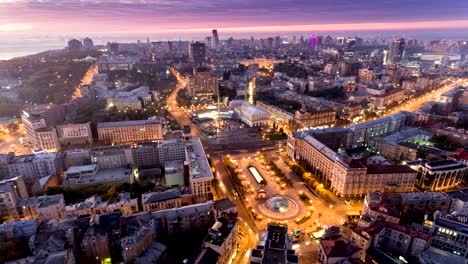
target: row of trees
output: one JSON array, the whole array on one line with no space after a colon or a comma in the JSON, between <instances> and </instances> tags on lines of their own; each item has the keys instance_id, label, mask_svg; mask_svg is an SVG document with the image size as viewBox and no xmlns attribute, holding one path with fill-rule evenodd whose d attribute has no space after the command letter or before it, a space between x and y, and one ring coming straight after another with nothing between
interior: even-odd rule
<instances>
[{"instance_id":1,"label":"row of trees","mask_svg":"<svg viewBox=\"0 0 468 264\"><path fill-rule=\"evenodd\" d=\"M294 163L290 163L288 164L293 172L300 176L301 180L309 187L314 190L316 194L320 196L322 199L328 203L334 203L333 199L330 194L328 190L325 189L326 182L325 179L319 177L315 177L309 172L307 172L301 164ZM321 181L323 182L325 183L321 183Z\"/></svg>"},{"instance_id":2,"label":"row of trees","mask_svg":"<svg viewBox=\"0 0 468 264\"><path fill-rule=\"evenodd\" d=\"M293 182L279 169L273 161L270 161L268 164L269 167L270 165L270 168L274 173L275 176L279 177L282 182L287 186L291 188L293 187Z\"/></svg>"}]
</instances>

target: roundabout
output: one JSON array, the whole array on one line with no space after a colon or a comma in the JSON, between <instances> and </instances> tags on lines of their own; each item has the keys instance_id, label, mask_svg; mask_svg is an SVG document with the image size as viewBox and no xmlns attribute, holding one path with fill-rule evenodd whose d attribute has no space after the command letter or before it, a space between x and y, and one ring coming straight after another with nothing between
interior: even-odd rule
<instances>
[{"instance_id":1,"label":"roundabout","mask_svg":"<svg viewBox=\"0 0 468 264\"><path fill-rule=\"evenodd\" d=\"M280 195L276 195L257 205L257 208L260 213L266 217L272 220L279 220L281 221L286 220L293 219L297 218L300 214L300 207L296 201L291 198L287 196Z\"/></svg>"}]
</instances>

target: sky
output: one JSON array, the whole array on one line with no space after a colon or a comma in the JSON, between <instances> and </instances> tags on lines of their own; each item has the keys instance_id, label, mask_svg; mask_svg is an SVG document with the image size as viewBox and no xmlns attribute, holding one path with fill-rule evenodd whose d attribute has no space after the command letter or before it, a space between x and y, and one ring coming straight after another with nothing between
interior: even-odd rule
<instances>
[{"instance_id":1,"label":"sky","mask_svg":"<svg viewBox=\"0 0 468 264\"><path fill-rule=\"evenodd\" d=\"M428 30L432 29L443 30L468 30L468 0L298 0L94 0L0 0L0 34L31 34L35 33L48 34L115 34L207 32L212 28L218 28L220 32L250 32L341 31L390 30Z\"/></svg>"}]
</instances>

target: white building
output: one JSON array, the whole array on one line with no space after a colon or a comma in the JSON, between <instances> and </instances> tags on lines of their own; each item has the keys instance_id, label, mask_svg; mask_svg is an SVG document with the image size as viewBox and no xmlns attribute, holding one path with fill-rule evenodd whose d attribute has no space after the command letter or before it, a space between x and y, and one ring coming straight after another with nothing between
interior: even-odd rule
<instances>
[{"instance_id":1,"label":"white building","mask_svg":"<svg viewBox=\"0 0 468 264\"><path fill-rule=\"evenodd\" d=\"M268 124L270 118L270 114L266 111L256 106L245 101L235 100L237 101L231 101L230 106L235 112L239 116L240 120L246 124L251 127L262 126Z\"/></svg>"}]
</instances>

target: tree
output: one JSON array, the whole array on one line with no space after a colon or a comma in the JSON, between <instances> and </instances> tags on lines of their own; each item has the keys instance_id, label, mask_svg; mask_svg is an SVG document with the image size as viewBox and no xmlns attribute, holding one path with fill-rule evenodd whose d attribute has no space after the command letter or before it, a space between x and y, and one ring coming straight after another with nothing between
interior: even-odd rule
<instances>
[{"instance_id":1,"label":"tree","mask_svg":"<svg viewBox=\"0 0 468 264\"><path fill-rule=\"evenodd\" d=\"M427 159L428 155L427 150L424 148L419 148L417 151L417 158L422 159Z\"/></svg>"}]
</instances>

